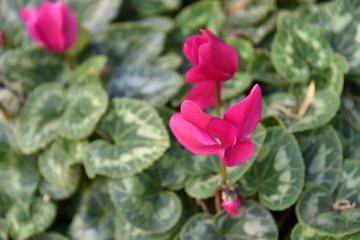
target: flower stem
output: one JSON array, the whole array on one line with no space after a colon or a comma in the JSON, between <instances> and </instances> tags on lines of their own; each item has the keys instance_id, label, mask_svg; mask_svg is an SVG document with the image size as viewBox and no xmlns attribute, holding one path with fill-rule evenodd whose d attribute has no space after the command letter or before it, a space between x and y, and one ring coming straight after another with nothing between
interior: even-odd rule
<instances>
[{"instance_id":1,"label":"flower stem","mask_svg":"<svg viewBox=\"0 0 360 240\"><path fill-rule=\"evenodd\" d=\"M221 104L220 86L220 82L218 81L214 81L215 87L215 116L219 118L221 117L221 110L220 112ZM218 188L215 193L215 202L216 210L217 212L221 211L221 205L220 207L221 199L221 191L218 191ZM222 162L221 167L221 185L226 185L227 174L226 169L226 167Z\"/></svg>"},{"instance_id":2,"label":"flower stem","mask_svg":"<svg viewBox=\"0 0 360 240\"><path fill-rule=\"evenodd\" d=\"M74 68L73 59L71 55L65 51L64 54L66 64L69 70L72 71Z\"/></svg>"}]
</instances>

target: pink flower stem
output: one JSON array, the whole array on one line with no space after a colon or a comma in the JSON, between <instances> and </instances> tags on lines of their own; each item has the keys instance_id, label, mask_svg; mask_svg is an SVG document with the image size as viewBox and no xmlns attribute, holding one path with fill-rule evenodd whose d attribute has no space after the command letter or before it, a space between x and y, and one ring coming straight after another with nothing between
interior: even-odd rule
<instances>
[{"instance_id":1,"label":"pink flower stem","mask_svg":"<svg viewBox=\"0 0 360 240\"><path fill-rule=\"evenodd\" d=\"M215 193L215 201L216 211L219 212L221 211L221 189L220 191L218 190L219 186L226 186L226 181L227 177L226 166L221 162L221 185L219 185ZM221 117L221 110L220 112L221 104L221 98L219 85L219 81L214 81L215 87L215 116L219 118Z\"/></svg>"}]
</instances>

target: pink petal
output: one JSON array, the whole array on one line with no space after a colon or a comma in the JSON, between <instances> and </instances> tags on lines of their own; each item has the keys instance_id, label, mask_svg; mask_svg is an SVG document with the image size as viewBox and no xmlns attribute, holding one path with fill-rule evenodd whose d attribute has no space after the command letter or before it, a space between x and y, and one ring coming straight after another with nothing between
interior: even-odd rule
<instances>
[{"instance_id":1,"label":"pink petal","mask_svg":"<svg viewBox=\"0 0 360 240\"><path fill-rule=\"evenodd\" d=\"M215 87L214 82L210 81L204 81L200 82L196 82L188 94L186 98L188 100L190 100L197 104L201 109L206 109L210 107L215 105ZM220 90L220 94L221 94L222 84L224 83L218 81L218 85Z\"/></svg>"},{"instance_id":2,"label":"pink petal","mask_svg":"<svg viewBox=\"0 0 360 240\"><path fill-rule=\"evenodd\" d=\"M227 212L231 215L236 216L238 216L240 207L241 205L240 199L237 197L232 201L223 201L221 204L221 205L224 209Z\"/></svg>"},{"instance_id":3,"label":"pink petal","mask_svg":"<svg viewBox=\"0 0 360 240\"><path fill-rule=\"evenodd\" d=\"M64 49L64 38L62 30L63 28L63 23L62 18L61 11L59 11L59 5L49 1L45 1L40 9L37 17L36 26L37 31L45 45L49 50L55 52L60 51Z\"/></svg>"},{"instance_id":4,"label":"pink petal","mask_svg":"<svg viewBox=\"0 0 360 240\"><path fill-rule=\"evenodd\" d=\"M190 37L185 41L183 48L184 53L188 60L192 62L193 66L197 66L199 62L198 50L200 46L201 45L209 41L207 38L201 35L194 35Z\"/></svg>"},{"instance_id":5,"label":"pink petal","mask_svg":"<svg viewBox=\"0 0 360 240\"><path fill-rule=\"evenodd\" d=\"M76 18L74 14L70 8L62 1L57 3L59 6L63 20L63 27L62 32L64 36L65 43L63 48L66 49L70 47L74 43L77 38L78 28Z\"/></svg>"},{"instance_id":6,"label":"pink petal","mask_svg":"<svg viewBox=\"0 0 360 240\"><path fill-rule=\"evenodd\" d=\"M226 148L235 144L237 139L236 132L237 134L237 129L230 123L222 119L217 118L209 115L202 111L194 102L190 101L184 101L181 107L181 114L185 120L186 120L220 140L222 146Z\"/></svg>"},{"instance_id":7,"label":"pink petal","mask_svg":"<svg viewBox=\"0 0 360 240\"><path fill-rule=\"evenodd\" d=\"M211 136L211 135L201 129L183 118L180 113L175 113L171 118L169 122L170 127L173 133L179 142L186 148L190 151L196 154L200 154L205 155L213 154L219 152L222 148Z\"/></svg>"},{"instance_id":8,"label":"pink petal","mask_svg":"<svg viewBox=\"0 0 360 240\"><path fill-rule=\"evenodd\" d=\"M33 10L29 10L25 8L21 10L21 18L25 21L27 30L30 36L35 40L41 45L45 47L46 47L46 44L42 38L42 37L38 31L36 26L38 13L38 9L36 8L31 9Z\"/></svg>"},{"instance_id":9,"label":"pink petal","mask_svg":"<svg viewBox=\"0 0 360 240\"><path fill-rule=\"evenodd\" d=\"M251 158L255 151L255 146L251 139L244 137L244 138L240 140L237 144L231 147L229 147L220 152L219 155L220 159L221 159L225 166L230 167L235 166L241 163L246 161Z\"/></svg>"},{"instance_id":10,"label":"pink petal","mask_svg":"<svg viewBox=\"0 0 360 240\"><path fill-rule=\"evenodd\" d=\"M257 125L261 118L262 104L262 95L260 86L257 83L252 89L249 95L244 99L240 102L232 106L226 111L224 115L224 119L233 123L238 129L238 137L240 138L248 135L255 130Z\"/></svg>"},{"instance_id":11,"label":"pink petal","mask_svg":"<svg viewBox=\"0 0 360 240\"><path fill-rule=\"evenodd\" d=\"M200 61L199 62L199 66L211 66L219 70L229 77L226 79L220 79L225 80L231 79L234 73L238 71L238 60L239 58L236 50L231 46L224 43L211 32L208 30L202 30L200 31L211 40L209 42L201 45L198 52Z\"/></svg>"},{"instance_id":12,"label":"pink petal","mask_svg":"<svg viewBox=\"0 0 360 240\"><path fill-rule=\"evenodd\" d=\"M233 75L225 72L223 72L212 66L200 65L190 69L186 74L186 82L188 83L202 81L211 81L213 80L218 81L222 81L230 79Z\"/></svg>"},{"instance_id":13,"label":"pink petal","mask_svg":"<svg viewBox=\"0 0 360 240\"><path fill-rule=\"evenodd\" d=\"M1 31L0 32L0 46L2 43L3 39L3 35Z\"/></svg>"}]
</instances>

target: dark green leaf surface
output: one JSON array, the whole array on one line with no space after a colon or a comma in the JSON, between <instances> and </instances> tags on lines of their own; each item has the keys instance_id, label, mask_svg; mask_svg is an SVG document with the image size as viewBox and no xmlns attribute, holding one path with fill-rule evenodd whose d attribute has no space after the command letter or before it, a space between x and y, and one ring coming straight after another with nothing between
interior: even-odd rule
<instances>
[{"instance_id":1,"label":"dark green leaf surface","mask_svg":"<svg viewBox=\"0 0 360 240\"><path fill-rule=\"evenodd\" d=\"M85 169L89 177L93 177L97 174L104 175L115 178L121 178L129 176L141 171L148 167L163 154L169 145L168 134L162 122L155 109L150 105L145 102L133 99L123 98L116 98L111 101L109 109L107 113L99 124L98 132L109 141L97 140L91 143L89 147L88 157L84 160Z\"/></svg>"},{"instance_id":2,"label":"dark green leaf surface","mask_svg":"<svg viewBox=\"0 0 360 240\"><path fill-rule=\"evenodd\" d=\"M256 203L251 201L246 201L242 203L239 216L234 217L223 211L218 214L213 218L209 215L201 214L196 215L190 219L188 221L184 226L180 234L180 240L201 240L205 239L210 240L252 240L256 239L273 240L278 239L278 231L275 223L271 215L267 210Z\"/></svg>"},{"instance_id":3,"label":"dark green leaf surface","mask_svg":"<svg viewBox=\"0 0 360 240\"><path fill-rule=\"evenodd\" d=\"M246 193L244 194L254 194L257 189L259 199L262 204L263 205L272 210L283 210L294 204L297 200L302 190L305 172L304 164L299 147L294 136L283 129L279 127L273 127L268 129L265 141L262 147L258 157L252 167L240 181L240 189Z\"/></svg>"}]
</instances>

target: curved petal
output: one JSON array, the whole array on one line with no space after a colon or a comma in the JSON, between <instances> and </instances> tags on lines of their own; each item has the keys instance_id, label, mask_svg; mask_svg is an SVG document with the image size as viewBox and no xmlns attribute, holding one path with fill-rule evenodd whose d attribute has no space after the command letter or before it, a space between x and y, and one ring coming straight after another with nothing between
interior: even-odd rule
<instances>
[{"instance_id":1,"label":"curved petal","mask_svg":"<svg viewBox=\"0 0 360 240\"><path fill-rule=\"evenodd\" d=\"M238 61L239 59L237 51L231 46L226 44L219 39L214 34L207 30L201 30L201 32L209 38L210 42L207 43L200 46L199 51L199 66L212 66L217 69L227 74L228 78L222 80L227 80L231 78L238 70L238 65L239 65Z\"/></svg>"},{"instance_id":2,"label":"curved petal","mask_svg":"<svg viewBox=\"0 0 360 240\"><path fill-rule=\"evenodd\" d=\"M241 139L237 144L231 147L229 147L225 149L219 153L220 158L224 164L225 166L230 167L235 166L246 161L251 158L255 151L255 146L251 139L245 137L245 138Z\"/></svg>"},{"instance_id":3,"label":"curved petal","mask_svg":"<svg viewBox=\"0 0 360 240\"><path fill-rule=\"evenodd\" d=\"M64 44L63 48L66 49L70 47L74 43L77 38L78 30L77 23L75 15L71 9L62 1L59 2L55 4L58 4L61 11L61 14L63 18L63 27L62 31L64 36Z\"/></svg>"},{"instance_id":4,"label":"curved petal","mask_svg":"<svg viewBox=\"0 0 360 240\"><path fill-rule=\"evenodd\" d=\"M215 105L215 86L213 82L205 81L201 82L196 82L188 94L186 98L188 100L190 100L197 104L201 109L206 109L210 107ZM223 83L222 82L218 82L220 93L221 94L222 85Z\"/></svg>"},{"instance_id":5,"label":"curved petal","mask_svg":"<svg viewBox=\"0 0 360 240\"><path fill-rule=\"evenodd\" d=\"M257 83L252 89L249 95L244 99L240 102L232 106L226 111L224 115L224 119L231 122L238 128L238 132L237 136L240 138L248 135L254 131L257 125L261 118L262 104L262 95L260 86Z\"/></svg>"},{"instance_id":6,"label":"curved petal","mask_svg":"<svg viewBox=\"0 0 360 240\"><path fill-rule=\"evenodd\" d=\"M201 110L194 102L190 101L184 101L181 107L181 114L185 120L186 120L220 140L221 144L224 148L234 145L236 143L237 137L236 138L237 129L230 123L222 119L210 116Z\"/></svg>"},{"instance_id":7,"label":"curved petal","mask_svg":"<svg viewBox=\"0 0 360 240\"><path fill-rule=\"evenodd\" d=\"M38 9L36 8L34 8L31 10L25 8L23 9L22 9L20 14L23 21L25 21L27 30L30 36L35 40L41 45L45 47L46 47L46 44L43 40L36 27L37 18L38 14Z\"/></svg>"},{"instance_id":8,"label":"curved petal","mask_svg":"<svg viewBox=\"0 0 360 240\"><path fill-rule=\"evenodd\" d=\"M54 4L49 1L45 1L42 6L39 10L36 22L37 31L49 50L55 52L60 51L64 49L64 38L62 30L63 28L63 24L61 12L56 4Z\"/></svg>"},{"instance_id":9,"label":"curved petal","mask_svg":"<svg viewBox=\"0 0 360 240\"><path fill-rule=\"evenodd\" d=\"M200 45L201 45L209 41L207 38L201 35L194 35L190 37L185 41L183 48L184 53L188 60L192 62L193 66L197 66L199 63L199 59L198 52Z\"/></svg>"},{"instance_id":10,"label":"curved petal","mask_svg":"<svg viewBox=\"0 0 360 240\"><path fill-rule=\"evenodd\" d=\"M187 83L203 81L224 81L229 79L233 76L230 74L223 72L216 68L212 66L205 66L202 65L191 68L186 74L186 81Z\"/></svg>"},{"instance_id":11,"label":"curved petal","mask_svg":"<svg viewBox=\"0 0 360 240\"><path fill-rule=\"evenodd\" d=\"M223 201L221 204L221 205L224 209L227 212L231 215L236 216L238 216L240 207L241 205L240 199L237 197L232 201Z\"/></svg>"},{"instance_id":12,"label":"curved petal","mask_svg":"<svg viewBox=\"0 0 360 240\"><path fill-rule=\"evenodd\" d=\"M186 148L190 151L196 154L200 154L205 155L213 154L219 152L222 148L211 136L211 135L186 120L182 117L180 113L175 113L171 118L169 122L170 127L173 133L179 142Z\"/></svg>"}]
</instances>

